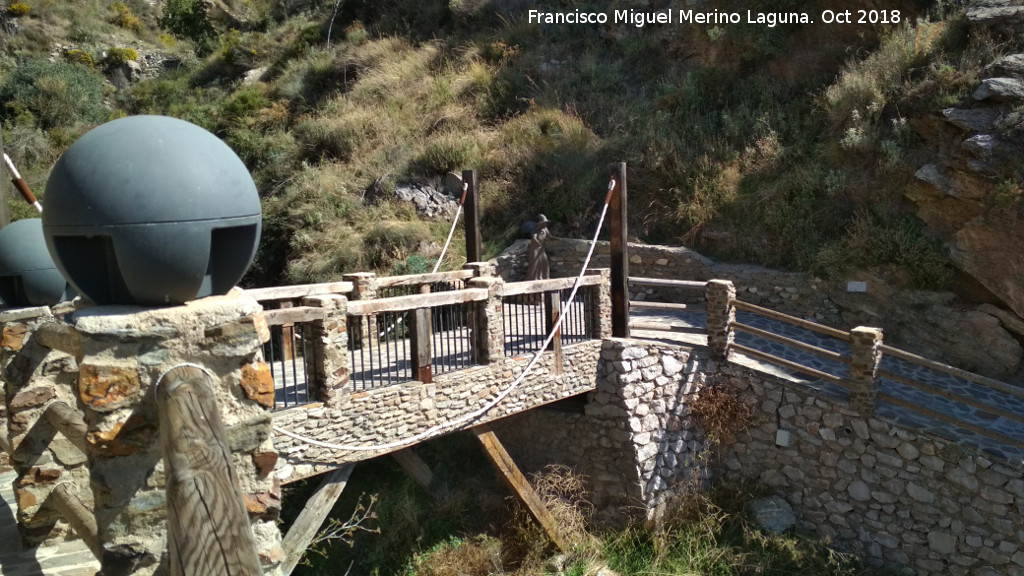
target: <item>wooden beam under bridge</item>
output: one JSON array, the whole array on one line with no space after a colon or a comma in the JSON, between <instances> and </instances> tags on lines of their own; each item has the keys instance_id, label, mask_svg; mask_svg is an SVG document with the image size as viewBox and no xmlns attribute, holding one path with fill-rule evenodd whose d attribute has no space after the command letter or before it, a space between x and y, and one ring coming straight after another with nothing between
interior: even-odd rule
<instances>
[{"instance_id":1,"label":"wooden beam under bridge","mask_svg":"<svg viewBox=\"0 0 1024 576\"><path fill-rule=\"evenodd\" d=\"M532 487L494 433L487 425L480 425L471 430L483 446L485 452L502 475L508 485L522 500L548 536L558 549L564 552L570 551L571 547L559 530L557 522L545 505L536 491Z\"/></svg>"},{"instance_id":2,"label":"wooden beam under bridge","mask_svg":"<svg viewBox=\"0 0 1024 576\"><path fill-rule=\"evenodd\" d=\"M284 557L280 572L282 576L289 576L300 560L345 488L348 480L355 465L351 464L327 473L317 491L309 500L283 539L282 546Z\"/></svg>"}]
</instances>

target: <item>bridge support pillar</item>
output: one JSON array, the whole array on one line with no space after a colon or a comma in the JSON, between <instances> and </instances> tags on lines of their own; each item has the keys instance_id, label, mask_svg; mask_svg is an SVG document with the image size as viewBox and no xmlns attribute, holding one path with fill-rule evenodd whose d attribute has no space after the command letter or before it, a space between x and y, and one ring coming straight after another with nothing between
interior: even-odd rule
<instances>
[{"instance_id":1,"label":"bridge support pillar","mask_svg":"<svg viewBox=\"0 0 1024 576\"><path fill-rule=\"evenodd\" d=\"M873 414L878 388L876 376L881 359L880 349L883 335L882 329L878 328L860 326L851 330L851 357L849 386L850 390L850 406L865 418L869 417Z\"/></svg>"},{"instance_id":2,"label":"bridge support pillar","mask_svg":"<svg viewBox=\"0 0 1024 576\"><path fill-rule=\"evenodd\" d=\"M706 286L707 314L707 344L713 358L718 361L727 360L730 347L734 340L732 325L735 321L735 308L733 304L736 296L735 287L731 281L723 280L709 280Z\"/></svg>"}]
</instances>

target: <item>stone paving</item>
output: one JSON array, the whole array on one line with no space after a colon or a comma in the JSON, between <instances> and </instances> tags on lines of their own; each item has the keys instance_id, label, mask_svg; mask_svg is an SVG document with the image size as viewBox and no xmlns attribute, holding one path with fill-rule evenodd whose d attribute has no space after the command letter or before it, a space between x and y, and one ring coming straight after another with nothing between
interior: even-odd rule
<instances>
[{"instance_id":1,"label":"stone paving","mask_svg":"<svg viewBox=\"0 0 1024 576\"><path fill-rule=\"evenodd\" d=\"M885 378L879 378L880 392L963 421L971 425L990 430L1024 443L1024 424ZM1002 392L895 358L883 356L881 367L889 372L998 407L1015 414L1024 415L1024 398ZM876 414L910 427L928 432L944 438L974 446L997 457L1016 462L1024 462L1024 449L1008 445L996 439L913 412L886 402L877 402ZM848 365L746 333L735 331L737 343L843 378L849 375ZM738 311L735 321L848 356L851 350L846 342L799 327L744 311ZM696 311L632 310L631 320L699 331L706 327L706 313ZM843 387L779 367L772 367L771 372L783 372L791 379L815 388L824 395L842 401L848 401L848 391ZM653 337L701 345L700 335L637 330L636 337ZM748 358L735 358L743 364L765 364Z\"/></svg>"},{"instance_id":2,"label":"stone paving","mask_svg":"<svg viewBox=\"0 0 1024 576\"><path fill-rule=\"evenodd\" d=\"M81 540L73 540L52 546L44 545L34 549L22 550L20 537L15 518L13 484L17 476L12 470L0 474L0 545L0 576L95 576L100 568L99 563Z\"/></svg>"}]
</instances>

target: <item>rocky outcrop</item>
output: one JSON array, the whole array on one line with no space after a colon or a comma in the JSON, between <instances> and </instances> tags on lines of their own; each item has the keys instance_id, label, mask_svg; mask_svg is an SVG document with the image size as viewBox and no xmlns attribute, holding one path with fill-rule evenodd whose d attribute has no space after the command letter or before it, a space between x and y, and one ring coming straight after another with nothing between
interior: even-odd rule
<instances>
[{"instance_id":1,"label":"rocky outcrop","mask_svg":"<svg viewBox=\"0 0 1024 576\"><path fill-rule=\"evenodd\" d=\"M1024 150L1024 141L999 125L1015 107L1024 102L1024 53L1002 56L985 68L990 77L983 78L972 94L979 108L947 108L939 115L913 119L912 126L936 151L936 157L917 171L915 180L903 193L915 204L917 216L947 243L951 264L983 286L1018 316L1024 316L1024 209L1020 177L1020 158ZM968 19L974 26L995 27L1024 21L1024 7L1017 1L988 0L977 4L968 11Z\"/></svg>"}]
</instances>

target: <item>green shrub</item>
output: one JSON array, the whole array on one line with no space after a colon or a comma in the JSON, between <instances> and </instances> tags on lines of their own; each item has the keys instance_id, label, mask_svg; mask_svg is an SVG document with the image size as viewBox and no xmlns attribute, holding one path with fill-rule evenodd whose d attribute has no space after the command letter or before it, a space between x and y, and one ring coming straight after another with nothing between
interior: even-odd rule
<instances>
[{"instance_id":1,"label":"green shrub","mask_svg":"<svg viewBox=\"0 0 1024 576\"><path fill-rule=\"evenodd\" d=\"M64 53L64 59L71 63L84 65L90 68L94 68L95 64L94 60L91 54L85 51L78 49L72 49Z\"/></svg>"},{"instance_id":2,"label":"green shrub","mask_svg":"<svg viewBox=\"0 0 1024 576\"><path fill-rule=\"evenodd\" d=\"M164 7L163 15L159 22L161 26L180 38L192 40L196 45L198 50L203 53L210 52L211 44L216 37L215 31L207 16L202 0L168 0Z\"/></svg>"},{"instance_id":3,"label":"green shrub","mask_svg":"<svg viewBox=\"0 0 1024 576\"><path fill-rule=\"evenodd\" d=\"M9 5L7 9L8 14L12 16L17 17L23 16L28 14L31 10L30 6L24 3L17 2Z\"/></svg>"},{"instance_id":4,"label":"green shrub","mask_svg":"<svg viewBox=\"0 0 1024 576\"><path fill-rule=\"evenodd\" d=\"M47 129L57 126L68 126L80 121L91 122L103 122L109 114L103 103L103 84L101 78L84 66L61 61L50 62L44 59L28 60L8 76L0 88L0 101L20 101L39 121L42 128ZM5 109L5 119L10 110Z\"/></svg>"},{"instance_id":5,"label":"green shrub","mask_svg":"<svg viewBox=\"0 0 1024 576\"><path fill-rule=\"evenodd\" d=\"M122 65L130 61L138 61L139 55L135 49L126 47L111 47L107 49L105 60L110 66L117 66Z\"/></svg>"},{"instance_id":6,"label":"green shrub","mask_svg":"<svg viewBox=\"0 0 1024 576\"><path fill-rule=\"evenodd\" d=\"M442 174L452 171L476 167L482 161L482 155L476 140L472 136L452 133L445 133L431 139L427 144L425 149L418 159L418 163L430 174Z\"/></svg>"},{"instance_id":7,"label":"green shrub","mask_svg":"<svg viewBox=\"0 0 1024 576\"><path fill-rule=\"evenodd\" d=\"M115 2L108 7L113 13L111 20L112 23L122 28L138 32L142 26L142 22L136 15L132 13L131 8L123 2Z\"/></svg>"}]
</instances>

